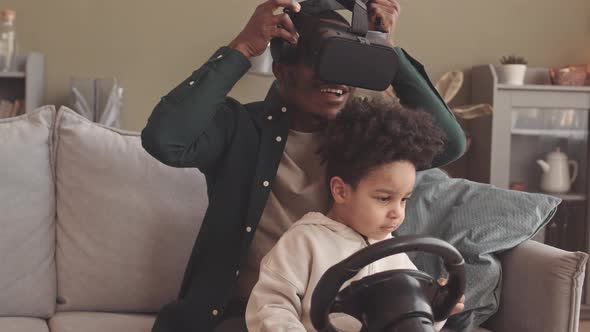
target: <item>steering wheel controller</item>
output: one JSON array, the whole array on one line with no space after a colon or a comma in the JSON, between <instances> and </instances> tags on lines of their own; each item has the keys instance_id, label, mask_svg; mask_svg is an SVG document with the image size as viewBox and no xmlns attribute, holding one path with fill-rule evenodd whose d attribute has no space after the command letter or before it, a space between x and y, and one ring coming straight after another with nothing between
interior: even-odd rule
<instances>
[{"instance_id":1,"label":"steering wheel controller","mask_svg":"<svg viewBox=\"0 0 590 332\"><path fill-rule=\"evenodd\" d=\"M315 328L321 332L335 332L339 330L330 323L329 313L344 313L354 317L363 324L362 332L395 332L434 331L433 323L447 318L464 293L465 285L465 274L463 257L452 245L440 239L414 236L401 236L379 242L361 250L327 270L318 283L312 296L311 309L311 320ZM415 270L390 270L368 276L358 281L353 282L345 288L339 291L343 284L355 275L364 267L384 257L409 251L419 251L431 253L442 258L446 269L449 274L448 281L444 286L439 285L434 278L424 272Z\"/></svg>"}]
</instances>

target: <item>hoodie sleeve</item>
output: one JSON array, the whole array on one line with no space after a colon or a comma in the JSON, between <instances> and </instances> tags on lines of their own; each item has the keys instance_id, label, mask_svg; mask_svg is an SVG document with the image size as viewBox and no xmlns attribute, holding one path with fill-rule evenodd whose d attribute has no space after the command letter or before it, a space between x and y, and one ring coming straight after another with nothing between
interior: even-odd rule
<instances>
[{"instance_id":1,"label":"hoodie sleeve","mask_svg":"<svg viewBox=\"0 0 590 332\"><path fill-rule=\"evenodd\" d=\"M301 320L302 314L302 302L309 275L309 263L311 259L311 253L306 247L301 232L289 231L283 235L272 250L264 258L261 263L259 279L250 296L246 311L246 321L249 332L298 331L305 332L306 330ZM295 251L298 255L292 255Z\"/></svg>"},{"instance_id":2,"label":"hoodie sleeve","mask_svg":"<svg viewBox=\"0 0 590 332\"><path fill-rule=\"evenodd\" d=\"M246 311L246 320L248 331L252 332L295 331L305 332L306 330L300 319L302 311L301 295L294 284L276 272L270 269L268 265L262 265L259 280L253 290L248 303Z\"/></svg>"}]
</instances>

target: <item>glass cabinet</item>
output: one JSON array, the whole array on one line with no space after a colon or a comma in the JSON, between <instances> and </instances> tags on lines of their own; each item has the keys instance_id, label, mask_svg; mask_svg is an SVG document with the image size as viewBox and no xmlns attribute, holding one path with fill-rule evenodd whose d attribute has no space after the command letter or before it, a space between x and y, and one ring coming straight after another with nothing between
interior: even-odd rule
<instances>
[{"instance_id":1,"label":"glass cabinet","mask_svg":"<svg viewBox=\"0 0 590 332\"><path fill-rule=\"evenodd\" d=\"M494 109L492 116L474 119L464 125L471 136L471 144L466 161L467 178L479 182L490 183L499 187L530 192L539 192L560 197L562 201L553 219L535 239L565 250L589 252L589 187L588 165L589 149L588 140L590 101L590 86L576 87L551 85L547 68L528 68L524 85L513 85L499 84L494 65L483 65L472 68L472 103L489 103ZM582 317L590 318L590 297L587 291L583 298ZM587 273L586 286L590 280Z\"/></svg>"}]
</instances>

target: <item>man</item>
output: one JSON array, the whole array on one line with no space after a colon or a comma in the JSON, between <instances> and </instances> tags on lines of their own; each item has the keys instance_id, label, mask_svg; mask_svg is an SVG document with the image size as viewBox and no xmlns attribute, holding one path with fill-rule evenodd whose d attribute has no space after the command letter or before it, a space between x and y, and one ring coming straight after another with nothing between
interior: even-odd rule
<instances>
[{"instance_id":1,"label":"man","mask_svg":"<svg viewBox=\"0 0 590 332\"><path fill-rule=\"evenodd\" d=\"M277 80L270 89L264 101L243 105L226 95L250 67L250 58L263 52L272 38L279 38L295 44L301 37L287 14L274 14L281 6L297 12L302 6L291 0L268 0L258 6L243 30L227 47L222 47L200 68L162 99L155 108L142 134L142 144L149 153L167 165L178 167L195 167L205 174L208 187L209 205L187 266L178 301L162 307L152 331L212 331L223 321L216 331L244 331L243 316L246 300L257 278L259 262L290 224L309 211L327 212L329 196L325 189L323 168L316 153L318 141L315 134L325 121L334 117L344 106L353 91L352 87L325 83L316 78L312 67L305 60L305 50L298 46L298 60L294 63L275 62L272 67ZM456 159L464 152L465 136L452 114L429 82L420 65L396 47L400 68L392 84L404 106L429 112L446 135L447 143L444 151L433 163L435 167ZM396 0L373 0L368 5L369 29L373 29L377 23L387 31L393 32L399 13L399 5ZM319 10L316 16L328 20L339 20L334 12ZM321 7L308 0L302 4L311 9Z\"/></svg>"}]
</instances>

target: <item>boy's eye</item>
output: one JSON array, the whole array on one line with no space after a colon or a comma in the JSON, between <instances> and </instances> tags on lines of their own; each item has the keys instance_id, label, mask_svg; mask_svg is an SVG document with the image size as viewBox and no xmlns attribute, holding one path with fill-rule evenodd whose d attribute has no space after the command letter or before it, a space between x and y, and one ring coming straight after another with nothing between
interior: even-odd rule
<instances>
[{"instance_id":1,"label":"boy's eye","mask_svg":"<svg viewBox=\"0 0 590 332\"><path fill-rule=\"evenodd\" d=\"M377 197L376 199L381 202L388 202L390 201L390 197Z\"/></svg>"}]
</instances>

